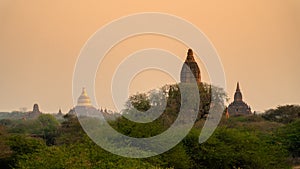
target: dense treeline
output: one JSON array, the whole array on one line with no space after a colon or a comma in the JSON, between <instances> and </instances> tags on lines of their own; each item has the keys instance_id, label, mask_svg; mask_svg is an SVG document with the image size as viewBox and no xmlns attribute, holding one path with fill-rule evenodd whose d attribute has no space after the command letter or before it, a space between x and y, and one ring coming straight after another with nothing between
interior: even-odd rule
<instances>
[{"instance_id":1,"label":"dense treeline","mask_svg":"<svg viewBox=\"0 0 300 169\"><path fill-rule=\"evenodd\" d=\"M0 120L0 168L178 168L182 169L187 168L278 168L289 168L293 165L299 164L300 152L300 110L299 106L291 105L281 106L275 109L268 110L263 115L258 115L231 117L228 119L223 115L219 126L211 137L203 144L198 144L199 134L205 121L205 115L209 109L208 104L211 98L209 98L209 92L214 89L208 85L203 85L200 93L204 99L202 104L200 104L199 117L193 128L190 132L180 143L170 150L160 155L143 159L132 159L118 156L110 153L104 150L93 142L84 132L76 116L70 115L65 115L63 120L59 121L51 115L47 114L40 115L37 119L25 120ZM151 106L160 104L161 99L166 98L167 107L162 115L154 121L147 125L143 124L134 123L124 117L121 117L114 121L110 121L110 125L120 132L129 136L138 137L149 137L165 131L173 123L180 106L180 95L177 86L173 85L164 87L164 92L159 95L148 94L139 94L131 97L127 109L123 111L125 115L140 116L133 108L143 111L148 110ZM218 89L218 97L223 100L226 96L222 90ZM155 97L155 99L150 99L150 97Z\"/></svg>"}]
</instances>

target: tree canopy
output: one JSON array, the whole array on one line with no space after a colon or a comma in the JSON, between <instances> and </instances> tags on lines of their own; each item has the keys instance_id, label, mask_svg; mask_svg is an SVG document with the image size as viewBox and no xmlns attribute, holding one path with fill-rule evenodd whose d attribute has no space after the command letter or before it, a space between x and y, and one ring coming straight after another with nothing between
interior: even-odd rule
<instances>
[{"instance_id":1,"label":"tree canopy","mask_svg":"<svg viewBox=\"0 0 300 169\"><path fill-rule=\"evenodd\" d=\"M199 86L199 94L202 99L199 105L199 115L193 128L185 138L169 151L159 155L143 159L125 158L106 151L93 142L84 131L75 115L69 114L65 115L63 121L58 121L52 114L42 114L38 118L29 120L13 119L4 119L0 121L0 162L1 168L127 168L174 168L187 169L210 168L259 168L289 168L293 165L299 165L300 151L300 131L299 106L295 105L280 106L275 109L271 109L262 114L247 116L232 117L228 119L223 115L218 127L211 137L205 142L200 145L198 141L201 130L211 106L212 97L222 100L226 99L226 93L221 89L205 84ZM130 97L122 116L108 123L119 132L128 136L139 138L145 138L154 136L167 130L177 117L181 104L181 95L178 85L166 85L159 91L152 91L148 93L137 94ZM165 107L162 113L153 121L149 123L139 123L131 121L127 117L145 118L142 113L154 113L154 118L161 107ZM92 124L96 119L87 119ZM216 94L211 96L213 89Z\"/></svg>"}]
</instances>

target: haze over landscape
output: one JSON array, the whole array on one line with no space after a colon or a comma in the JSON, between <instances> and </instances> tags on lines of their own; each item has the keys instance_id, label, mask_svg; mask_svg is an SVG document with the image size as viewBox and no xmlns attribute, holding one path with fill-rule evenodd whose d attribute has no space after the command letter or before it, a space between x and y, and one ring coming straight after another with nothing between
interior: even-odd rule
<instances>
[{"instance_id":1,"label":"haze over landscape","mask_svg":"<svg viewBox=\"0 0 300 169\"><path fill-rule=\"evenodd\" d=\"M72 96L72 77L78 55L84 44L93 33L103 26L114 20L127 15L142 12L158 12L167 13L178 16L192 23L205 33L214 45L219 55L223 65L226 77L228 95L231 103L236 86L236 82L239 81L244 98L253 110L262 111L279 105L300 103L299 87L300 59L299 55L300 49L300 1L294 0L285 1L275 0L260 1L258 0L245 2L237 1L212 1L206 2L196 1L152 1L144 2L136 0L128 2L118 1L90 1L84 2L62 1L49 1L45 2L33 1L17 1L1 0L0 5L0 54L1 58L0 67L0 91L2 95L0 99L0 111L6 111L19 110L22 106L30 109L34 103L38 103L43 112L57 112L60 107L65 112L73 107ZM99 102L105 103L101 106L114 109L112 100L108 98L110 94L110 79L113 72L122 59L137 50L147 48L160 48L168 50L184 60L186 56L186 52L188 47L171 38L153 35L145 35L130 38L115 46L107 55L99 67L96 82L96 95ZM130 88L130 93L142 92L168 84L173 84L174 80L164 73L156 71L147 71L138 75L133 81ZM198 60L204 82L210 82L202 63Z\"/></svg>"}]
</instances>

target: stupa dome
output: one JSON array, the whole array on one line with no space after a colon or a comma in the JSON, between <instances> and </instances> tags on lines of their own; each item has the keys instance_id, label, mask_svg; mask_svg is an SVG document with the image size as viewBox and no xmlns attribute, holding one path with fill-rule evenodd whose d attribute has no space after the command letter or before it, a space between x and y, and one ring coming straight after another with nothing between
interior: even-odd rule
<instances>
[{"instance_id":1,"label":"stupa dome","mask_svg":"<svg viewBox=\"0 0 300 169\"><path fill-rule=\"evenodd\" d=\"M85 87L84 89L83 87L81 95L79 97L77 102L77 106L92 106L91 101L88 95L87 94Z\"/></svg>"}]
</instances>

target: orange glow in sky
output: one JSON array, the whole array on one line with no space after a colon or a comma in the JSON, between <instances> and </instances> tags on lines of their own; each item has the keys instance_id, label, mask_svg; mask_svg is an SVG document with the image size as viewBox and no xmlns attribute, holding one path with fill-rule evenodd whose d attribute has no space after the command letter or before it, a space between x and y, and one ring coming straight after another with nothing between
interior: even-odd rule
<instances>
[{"instance_id":1,"label":"orange glow in sky","mask_svg":"<svg viewBox=\"0 0 300 169\"><path fill-rule=\"evenodd\" d=\"M239 80L244 98L253 110L261 111L285 104L300 104L299 88L300 84L300 0L268 0L238 1L234 0L224 1L200 1L196 0L178 1L160 1L156 0L148 1L133 0L129 1L54 1L21 1L1 0L0 5L0 79L0 111L10 111L25 107L31 109L34 103L38 103L43 112L57 112L60 107L65 114L73 106L72 97L72 78L77 58L81 49L90 36L101 27L115 19L128 15L141 12L158 12L167 13L178 16L192 23L205 33L214 45L221 59L225 72L227 84L227 91L231 103L237 82ZM113 109L113 103L107 98L111 74L122 59L134 51L145 48L162 48L176 54L180 59L185 59L188 47L170 38L151 35L132 37L124 41L116 46L108 53L98 71L96 82L96 97L103 103L102 107ZM174 83L173 79L161 72L150 71L139 74L132 82L130 88L130 93L141 92L155 88L167 83ZM198 61L204 81L209 82L206 71L199 59ZM161 81L153 80L153 76Z\"/></svg>"}]
</instances>

